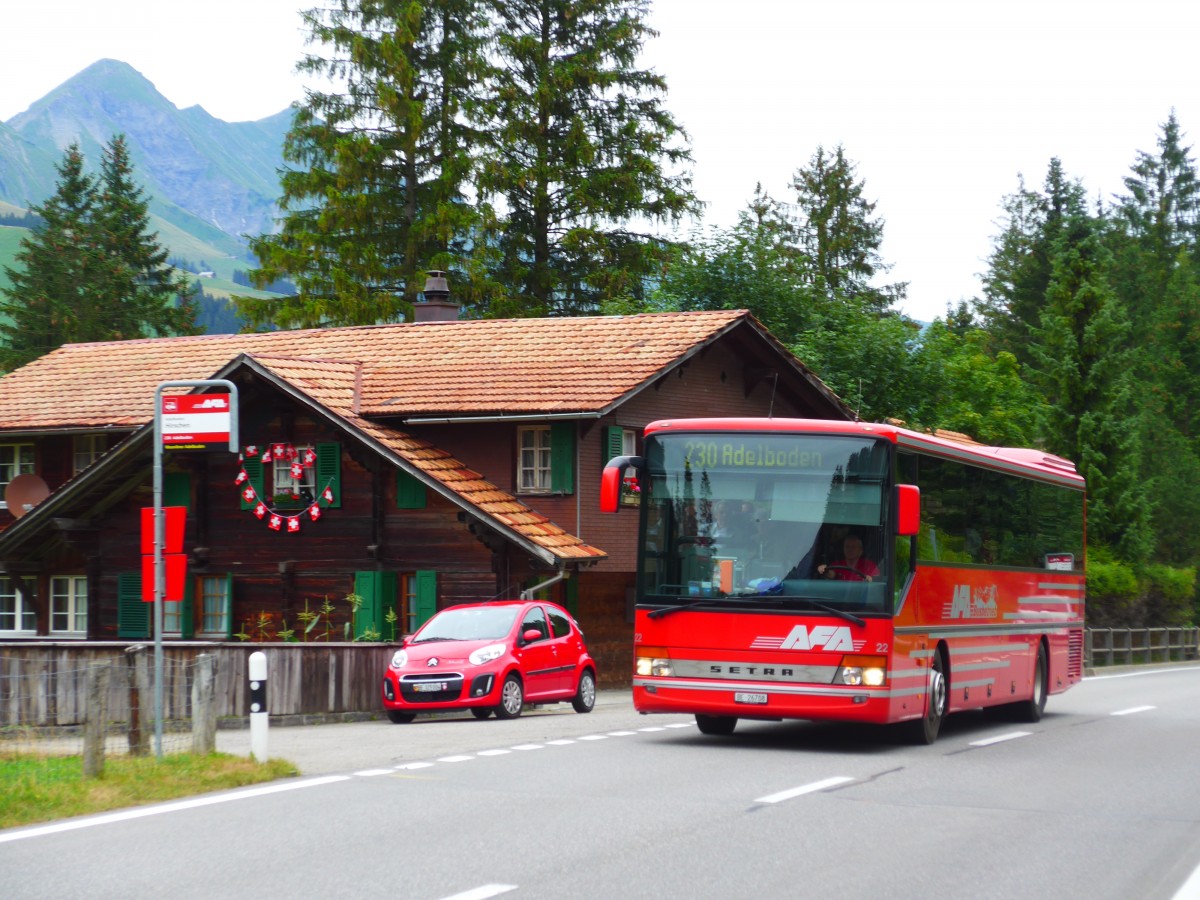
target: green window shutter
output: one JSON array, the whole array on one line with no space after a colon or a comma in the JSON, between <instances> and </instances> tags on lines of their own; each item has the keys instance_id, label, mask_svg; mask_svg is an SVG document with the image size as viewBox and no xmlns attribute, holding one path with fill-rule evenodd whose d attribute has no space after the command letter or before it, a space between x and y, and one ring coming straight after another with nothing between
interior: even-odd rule
<instances>
[{"instance_id":1,"label":"green window shutter","mask_svg":"<svg viewBox=\"0 0 1200 900\"><path fill-rule=\"evenodd\" d=\"M189 577L186 582L184 596L181 602L180 611L181 639L193 639L195 634L194 611L195 584L193 578Z\"/></svg>"},{"instance_id":2,"label":"green window shutter","mask_svg":"<svg viewBox=\"0 0 1200 900\"><path fill-rule=\"evenodd\" d=\"M564 606L571 615L578 618L578 595L579 591L578 578L578 571L573 576L564 582Z\"/></svg>"},{"instance_id":3,"label":"green window shutter","mask_svg":"<svg viewBox=\"0 0 1200 900\"><path fill-rule=\"evenodd\" d=\"M143 639L151 637L151 612L154 604L142 602L142 578L140 573L119 573L117 591L118 611L118 638Z\"/></svg>"},{"instance_id":4,"label":"green window shutter","mask_svg":"<svg viewBox=\"0 0 1200 900\"><path fill-rule=\"evenodd\" d=\"M380 626L382 615L380 600L379 572L370 571L355 572L354 592L362 598L362 603L354 615L353 634L355 639L361 638L366 631L373 630L382 633Z\"/></svg>"},{"instance_id":5,"label":"green window shutter","mask_svg":"<svg viewBox=\"0 0 1200 900\"><path fill-rule=\"evenodd\" d=\"M241 509L245 510L254 509L259 500L266 502L264 495L264 467L260 456L245 458L242 462L242 469L246 472L249 481L239 486L239 490L244 492L247 484L254 488L257 500L247 501L243 493L241 497Z\"/></svg>"},{"instance_id":6,"label":"green window shutter","mask_svg":"<svg viewBox=\"0 0 1200 900\"><path fill-rule=\"evenodd\" d=\"M437 610L437 573L433 570L420 570L415 573L416 587L415 591L416 623L418 627L430 618Z\"/></svg>"},{"instance_id":7,"label":"green window shutter","mask_svg":"<svg viewBox=\"0 0 1200 900\"><path fill-rule=\"evenodd\" d=\"M380 612L378 626L381 640L393 640L400 629L399 612L397 607L399 584L399 578L397 573L393 571L384 571L379 573L377 578ZM389 609L395 617L391 623L386 620Z\"/></svg>"},{"instance_id":8,"label":"green window shutter","mask_svg":"<svg viewBox=\"0 0 1200 900\"><path fill-rule=\"evenodd\" d=\"M183 506L190 511L191 499L191 480L190 473L184 472L172 472L163 474L163 496L162 501L164 507L177 506Z\"/></svg>"},{"instance_id":9,"label":"green window shutter","mask_svg":"<svg viewBox=\"0 0 1200 900\"><path fill-rule=\"evenodd\" d=\"M426 509L426 486L413 475L403 470L397 470L396 477L396 506L400 509Z\"/></svg>"},{"instance_id":10,"label":"green window shutter","mask_svg":"<svg viewBox=\"0 0 1200 900\"><path fill-rule=\"evenodd\" d=\"M339 443L317 443L316 486L320 506L338 508L342 507L342 496L340 480L340 470L341 448ZM323 496L326 486L331 489L333 496L333 502L326 501Z\"/></svg>"},{"instance_id":11,"label":"green window shutter","mask_svg":"<svg viewBox=\"0 0 1200 900\"><path fill-rule=\"evenodd\" d=\"M622 455L623 447L623 439L624 429L618 426L609 426L604 429L604 443L605 453L602 460L602 466L607 464L609 460Z\"/></svg>"},{"instance_id":12,"label":"green window shutter","mask_svg":"<svg viewBox=\"0 0 1200 900\"><path fill-rule=\"evenodd\" d=\"M233 594L234 582L233 573L227 573L226 578L225 592L226 614L225 619L226 629L225 638L232 639L234 631L234 594Z\"/></svg>"},{"instance_id":13,"label":"green window shutter","mask_svg":"<svg viewBox=\"0 0 1200 900\"><path fill-rule=\"evenodd\" d=\"M558 493L574 493L575 442L576 424L569 421L551 423L551 491Z\"/></svg>"}]
</instances>

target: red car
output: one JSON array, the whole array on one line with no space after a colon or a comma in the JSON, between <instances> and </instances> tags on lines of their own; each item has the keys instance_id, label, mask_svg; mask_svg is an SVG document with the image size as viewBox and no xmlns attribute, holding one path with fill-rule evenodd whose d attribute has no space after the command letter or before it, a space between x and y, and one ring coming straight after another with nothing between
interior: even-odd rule
<instances>
[{"instance_id":1,"label":"red car","mask_svg":"<svg viewBox=\"0 0 1200 900\"><path fill-rule=\"evenodd\" d=\"M396 724L410 723L418 712L470 709L477 718L485 718L494 711L498 718L511 719L520 715L526 703L539 704L570 701L578 713L591 712L596 698L596 669L578 625L565 608L543 601L491 601L450 607L435 614L395 652L382 682L383 702L390 720Z\"/></svg>"}]
</instances>

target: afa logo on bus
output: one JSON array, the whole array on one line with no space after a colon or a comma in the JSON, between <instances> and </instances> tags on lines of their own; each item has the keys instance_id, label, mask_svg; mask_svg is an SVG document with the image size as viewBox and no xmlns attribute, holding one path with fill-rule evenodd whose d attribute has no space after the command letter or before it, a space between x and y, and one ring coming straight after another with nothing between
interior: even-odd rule
<instances>
[{"instance_id":1,"label":"afa logo on bus","mask_svg":"<svg viewBox=\"0 0 1200 900\"><path fill-rule=\"evenodd\" d=\"M762 636L755 638L751 645L754 649L776 648L788 650L820 650L842 652L861 650L865 644L864 640L855 641L849 628L845 626L817 625L810 628L797 624L785 638Z\"/></svg>"}]
</instances>

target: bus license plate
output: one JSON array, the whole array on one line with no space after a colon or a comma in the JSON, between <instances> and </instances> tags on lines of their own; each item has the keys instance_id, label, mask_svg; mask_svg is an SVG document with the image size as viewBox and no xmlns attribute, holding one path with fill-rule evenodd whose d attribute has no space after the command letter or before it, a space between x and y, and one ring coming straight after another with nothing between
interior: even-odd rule
<instances>
[{"instance_id":1,"label":"bus license plate","mask_svg":"<svg viewBox=\"0 0 1200 900\"><path fill-rule=\"evenodd\" d=\"M764 693L735 692L734 699L736 703L759 704L766 704L768 701L768 695Z\"/></svg>"},{"instance_id":2,"label":"bus license plate","mask_svg":"<svg viewBox=\"0 0 1200 900\"><path fill-rule=\"evenodd\" d=\"M444 691L448 688L445 682L418 682L413 685L415 692L439 692Z\"/></svg>"}]
</instances>

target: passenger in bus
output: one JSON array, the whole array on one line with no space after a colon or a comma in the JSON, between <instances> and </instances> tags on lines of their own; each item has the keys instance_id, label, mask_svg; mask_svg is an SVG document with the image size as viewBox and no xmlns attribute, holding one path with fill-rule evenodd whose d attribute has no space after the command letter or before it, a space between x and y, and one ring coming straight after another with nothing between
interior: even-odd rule
<instances>
[{"instance_id":1,"label":"passenger in bus","mask_svg":"<svg viewBox=\"0 0 1200 900\"><path fill-rule=\"evenodd\" d=\"M822 563L817 568L818 573L826 578L851 581L872 581L880 574L877 565L863 555L863 542L861 537L854 533L848 533L843 541L843 558L828 565Z\"/></svg>"}]
</instances>

